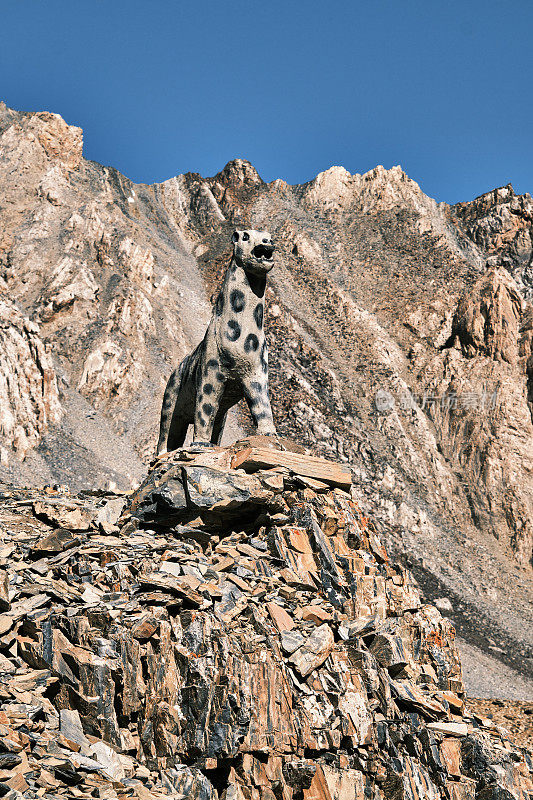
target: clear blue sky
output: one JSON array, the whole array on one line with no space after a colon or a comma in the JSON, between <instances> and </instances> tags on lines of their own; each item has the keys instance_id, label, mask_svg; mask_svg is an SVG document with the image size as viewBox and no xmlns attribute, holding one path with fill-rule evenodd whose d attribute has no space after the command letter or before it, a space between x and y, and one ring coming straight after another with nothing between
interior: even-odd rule
<instances>
[{"instance_id":1,"label":"clear blue sky","mask_svg":"<svg viewBox=\"0 0 533 800\"><path fill-rule=\"evenodd\" d=\"M189 170L212 176L235 156L249 159L267 181L280 177L292 183L304 182L335 163L353 172L364 172L380 163L387 167L398 164L433 197L451 202L467 199L511 181L518 192L533 191L533 59L532 55L533 3L529 0L319 0L195 0L0 0L0 98L16 110L53 110L84 129L85 157L115 166L134 181L155 182Z\"/></svg>"}]
</instances>

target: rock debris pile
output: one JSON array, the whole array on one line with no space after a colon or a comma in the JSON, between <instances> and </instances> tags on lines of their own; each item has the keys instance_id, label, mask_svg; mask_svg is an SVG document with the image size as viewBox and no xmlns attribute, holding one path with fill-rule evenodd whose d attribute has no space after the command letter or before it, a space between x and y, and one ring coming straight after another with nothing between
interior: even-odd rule
<instances>
[{"instance_id":1,"label":"rock debris pile","mask_svg":"<svg viewBox=\"0 0 533 800\"><path fill-rule=\"evenodd\" d=\"M434 607L423 605L407 571L391 564L371 521L363 517L349 490L337 487L335 475L326 481L298 474L287 465L247 471L230 467L240 443L230 448L177 451L158 460L146 480L131 498L100 493L72 495L65 489L25 490L4 487L0 512L0 795L7 797L197 798L203 800L351 800L377 799L525 800L533 790L530 756L507 741L501 729L465 712L463 686L452 626Z\"/></svg>"}]
</instances>

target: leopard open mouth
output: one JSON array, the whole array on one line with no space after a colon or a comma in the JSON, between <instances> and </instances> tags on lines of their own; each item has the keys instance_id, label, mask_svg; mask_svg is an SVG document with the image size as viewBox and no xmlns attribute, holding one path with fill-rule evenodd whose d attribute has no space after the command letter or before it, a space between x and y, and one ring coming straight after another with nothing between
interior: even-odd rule
<instances>
[{"instance_id":1,"label":"leopard open mouth","mask_svg":"<svg viewBox=\"0 0 533 800\"><path fill-rule=\"evenodd\" d=\"M274 249L274 245L268 244L258 244L253 248L252 253L253 256L258 259L263 259L268 261L272 260L272 256Z\"/></svg>"}]
</instances>

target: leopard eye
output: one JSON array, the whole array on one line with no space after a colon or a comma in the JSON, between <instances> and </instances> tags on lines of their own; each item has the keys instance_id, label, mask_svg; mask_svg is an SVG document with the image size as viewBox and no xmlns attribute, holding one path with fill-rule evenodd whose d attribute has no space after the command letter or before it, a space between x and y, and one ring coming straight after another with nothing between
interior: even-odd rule
<instances>
[{"instance_id":1,"label":"leopard eye","mask_svg":"<svg viewBox=\"0 0 533 800\"><path fill-rule=\"evenodd\" d=\"M250 238L248 233L246 232L244 232L242 237L243 241L248 241L249 239Z\"/></svg>"}]
</instances>

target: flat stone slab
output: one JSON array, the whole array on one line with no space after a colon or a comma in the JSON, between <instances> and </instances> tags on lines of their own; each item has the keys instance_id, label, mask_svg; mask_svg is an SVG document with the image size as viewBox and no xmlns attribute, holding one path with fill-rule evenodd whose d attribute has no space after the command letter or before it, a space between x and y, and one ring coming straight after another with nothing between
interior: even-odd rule
<instances>
[{"instance_id":1,"label":"flat stone slab","mask_svg":"<svg viewBox=\"0 0 533 800\"><path fill-rule=\"evenodd\" d=\"M317 480L332 486L337 486L348 491L352 482L351 472L346 466L317 457L303 454L273 449L269 447L261 447L251 446L237 452L230 463L233 469L243 469L248 472L253 472L260 469L268 469L276 467L285 467L295 474Z\"/></svg>"}]
</instances>

